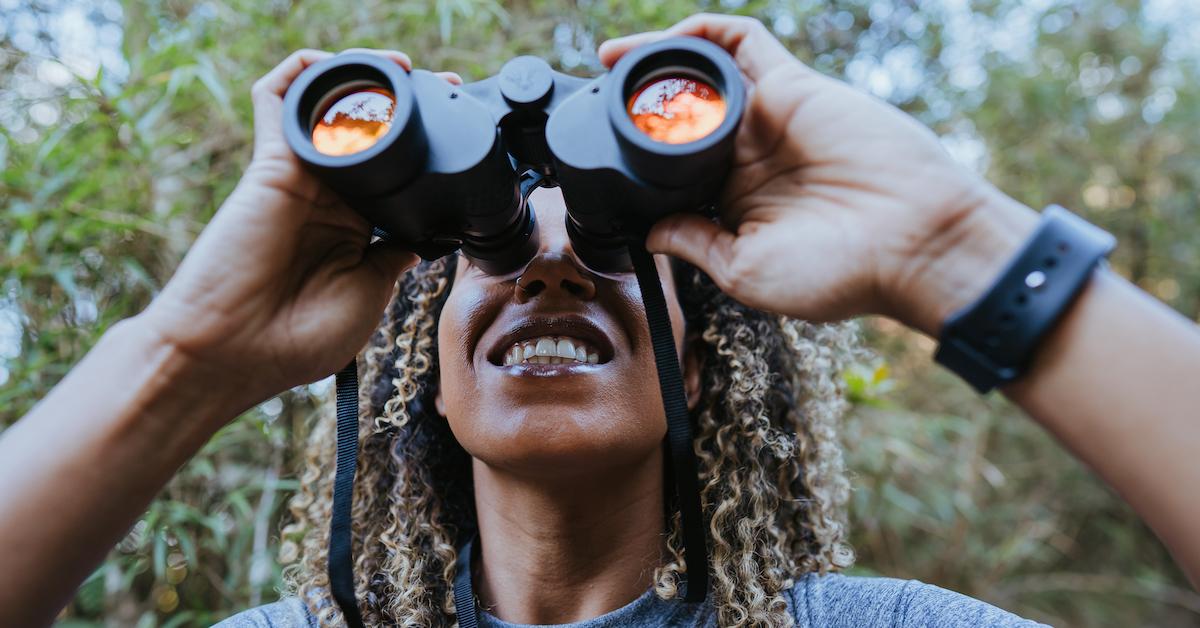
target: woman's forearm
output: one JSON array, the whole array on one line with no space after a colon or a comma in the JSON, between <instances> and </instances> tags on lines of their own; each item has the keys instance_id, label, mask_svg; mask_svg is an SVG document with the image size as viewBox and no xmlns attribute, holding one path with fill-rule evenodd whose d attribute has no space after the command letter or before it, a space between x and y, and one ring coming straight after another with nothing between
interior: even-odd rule
<instances>
[{"instance_id":1,"label":"woman's forearm","mask_svg":"<svg viewBox=\"0 0 1200 628\"><path fill-rule=\"evenodd\" d=\"M1200 331L1197 326L1107 269L1099 270L1038 348L1031 368L1003 391L1117 490L1156 532L1196 587L1200 584L1200 472L1200 386L1193 380L1200 371ZM986 291L1007 262L1036 228L1036 213L998 192L970 220L958 223L933 245L908 294L920 305L911 309L915 326L936 338L946 317L975 300Z\"/></svg>"},{"instance_id":2,"label":"woman's forearm","mask_svg":"<svg viewBox=\"0 0 1200 628\"><path fill-rule=\"evenodd\" d=\"M1120 493L1159 536L1194 585L1200 588L1200 382L1200 334L1194 324L1111 272L1100 270L1040 349L1031 371L1004 391Z\"/></svg>"},{"instance_id":3,"label":"woman's forearm","mask_svg":"<svg viewBox=\"0 0 1200 628\"><path fill-rule=\"evenodd\" d=\"M115 325L80 364L34 409L0 436L0 552L5 566L0 571L0 626L48 625L77 587L178 469L215 431L239 411L234 390L222 390L222 374L208 372L159 338L136 318Z\"/></svg>"},{"instance_id":4,"label":"woman's forearm","mask_svg":"<svg viewBox=\"0 0 1200 628\"><path fill-rule=\"evenodd\" d=\"M1200 441L1200 386L1193 381L1200 370L1200 330L1193 324L1109 270L1099 270L1042 343L1028 372L1003 391L1119 492L1162 539L1195 586L1200 586ZM1036 227L1035 213L1009 198L998 194L969 221L962 222L944 236L944 246L929 247L934 253L923 267L911 293L921 305L913 319L921 330L936 337L944 319L982 294Z\"/></svg>"},{"instance_id":5,"label":"woman's forearm","mask_svg":"<svg viewBox=\"0 0 1200 628\"><path fill-rule=\"evenodd\" d=\"M251 165L153 304L138 317L114 326L84 360L37 407L0 436L0 626L47 625L75 589L176 471L212 434L242 410L282 390L329 375L346 364L365 343L392 295L398 275L417 262L416 256L386 243L371 244L370 226L346 206L327 202L318 181L296 161L283 136L283 94L296 75L332 53L298 50L255 83L251 93L255 111L255 145ZM380 51L408 71L412 66L406 54Z\"/></svg>"}]
</instances>

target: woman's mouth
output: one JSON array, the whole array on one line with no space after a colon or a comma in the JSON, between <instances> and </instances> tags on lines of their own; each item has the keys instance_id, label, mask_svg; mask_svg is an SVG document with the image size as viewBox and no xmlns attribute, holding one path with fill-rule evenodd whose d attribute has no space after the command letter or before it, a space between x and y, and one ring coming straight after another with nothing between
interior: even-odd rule
<instances>
[{"instance_id":1,"label":"woman's mouth","mask_svg":"<svg viewBox=\"0 0 1200 628\"><path fill-rule=\"evenodd\" d=\"M534 315L513 322L506 333L502 334L493 345L487 356L488 361L497 366L516 373L548 375L590 371L603 366L614 358L614 345L608 334L597 324L578 314Z\"/></svg>"},{"instance_id":2,"label":"woman's mouth","mask_svg":"<svg viewBox=\"0 0 1200 628\"><path fill-rule=\"evenodd\" d=\"M599 364L599 352L582 339L563 336L541 336L515 342L505 352L503 358L503 366L509 366L525 364Z\"/></svg>"}]
</instances>

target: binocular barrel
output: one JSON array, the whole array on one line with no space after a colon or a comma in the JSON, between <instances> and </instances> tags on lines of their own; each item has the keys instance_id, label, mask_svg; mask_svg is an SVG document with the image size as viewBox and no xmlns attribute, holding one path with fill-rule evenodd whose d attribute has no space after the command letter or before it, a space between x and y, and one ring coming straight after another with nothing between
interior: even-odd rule
<instances>
[{"instance_id":1,"label":"binocular barrel","mask_svg":"<svg viewBox=\"0 0 1200 628\"><path fill-rule=\"evenodd\" d=\"M556 72L537 57L519 57L507 63L499 75L459 88L422 69L408 72L390 59L367 53L344 53L308 67L291 85L284 99L285 138L301 161L348 205L399 244L430 260L460 249L483 271L502 275L522 267L538 252L535 212L526 200L531 184L562 187L568 210L567 228L578 257L592 269L608 272L628 269L628 243L644 234L663 215L683 211L707 211L719 193L732 162L734 137L744 109L745 94L741 75L731 57L717 45L699 38L678 37L643 46L624 55L609 74L588 80Z\"/></svg>"},{"instance_id":2,"label":"binocular barrel","mask_svg":"<svg viewBox=\"0 0 1200 628\"><path fill-rule=\"evenodd\" d=\"M733 59L722 48L706 40L690 37L677 37L641 46L625 54L608 74L596 80L590 89L580 90L551 116L546 132L568 208L568 228L576 254L594 269L629 268L627 240L642 237L664 215L680 212L708 212L717 199L732 164L735 136L746 104L743 78Z\"/></svg>"},{"instance_id":3,"label":"binocular barrel","mask_svg":"<svg viewBox=\"0 0 1200 628\"><path fill-rule=\"evenodd\" d=\"M499 140L492 116L483 105L428 71L417 70L410 73L389 59L368 53L348 53L314 64L298 77L285 96L285 136L295 154L347 204L393 240L427 258L437 258L461 248L487 272L502 274L524 265L537 251L537 235L532 216L520 193L513 167Z\"/></svg>"}]
</instances>

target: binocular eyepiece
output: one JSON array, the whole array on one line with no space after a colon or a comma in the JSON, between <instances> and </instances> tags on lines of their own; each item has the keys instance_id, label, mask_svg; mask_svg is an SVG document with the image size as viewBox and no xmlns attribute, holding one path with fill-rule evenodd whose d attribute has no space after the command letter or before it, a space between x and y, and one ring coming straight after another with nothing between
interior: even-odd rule
<instances>
[{"instance_id":1,"label":"binocular eyepiece","mask_svg":"<svg viewBox=\"0 0 1200 628\"><path fill-rule=\"evenodd\" d=\"M733 59L720 47L699 38L677 37L642 46L624 55L610 73L589 80L559 73L538 57L522 56L508 61L497 76L458 87L425 70L406 71L390 59L367 53L343 53L309 67L292 83L284 99L285 138L299 159L350 206L390 239L430 260L460 250L485 272L502 275L525 266L538 250L536 215L527 198L535 186L561 186L567 206L567 230L578 258L595 271L612 272L629 269L628 244L643 237L656 221L668 213L710 211L731 166L734 136L745 108L745 85Z\"/></svg>"}]
</instances>

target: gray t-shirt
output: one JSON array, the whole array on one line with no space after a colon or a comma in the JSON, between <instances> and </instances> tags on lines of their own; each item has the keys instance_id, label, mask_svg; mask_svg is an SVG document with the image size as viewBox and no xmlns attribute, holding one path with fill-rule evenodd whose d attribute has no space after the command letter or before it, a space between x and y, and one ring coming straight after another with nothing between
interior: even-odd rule
<instances>
[{"instance_id":1,"label":"gray t-shirt","mask_svg":"<svg viewBox=\"0 0 1200 628\"><path fill-rule=\"evenodd\" d=\"M808 574L801 578L785 598L798 626L815 628L906 627L940 628L996 626L1001 627L1023 627L1044 625L1020 618L984 602L916 580ZM651 589L624 607L586 621L559 625L559 628L609 628L629 626L716 626L716 615L710 604L660 600ZM217 624L218 628L317 628L317 623L298 598L287 599L237 614ZM504 622L482 611L479 618L481 628L522 628L526 625Z\"/></svg>"}]
</instances>

